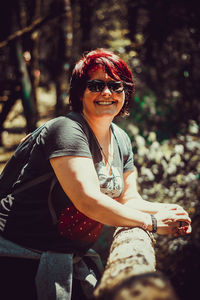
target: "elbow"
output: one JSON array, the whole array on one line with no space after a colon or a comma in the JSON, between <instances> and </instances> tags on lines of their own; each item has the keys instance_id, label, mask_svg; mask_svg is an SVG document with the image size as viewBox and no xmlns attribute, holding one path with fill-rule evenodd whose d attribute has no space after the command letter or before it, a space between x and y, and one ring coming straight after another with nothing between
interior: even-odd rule
<instances>
[{"instance_id":1,"label":"elbow","mask_svg":"<svg viewBox=\"0 0 200 300\"><path fill-rule=\"evenodd\" d=\"M102 196L101 192L100 192L97 191L88 193L82 192L79 198L72 201L76 208L82 213L88 217L95 220L99 221L98 212L100 212L99 208L100 208L99 202L102 197Z\"/></svg>"}]
</instances>

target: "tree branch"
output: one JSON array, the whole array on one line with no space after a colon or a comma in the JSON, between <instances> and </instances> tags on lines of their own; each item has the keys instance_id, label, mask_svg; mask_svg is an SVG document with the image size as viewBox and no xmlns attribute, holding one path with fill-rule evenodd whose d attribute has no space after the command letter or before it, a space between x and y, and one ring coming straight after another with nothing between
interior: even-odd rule
<instances>
[{"instance_id":1,"label":"tree branch","mask_svg":"<svg viewBox=\"0 0 200 300\"><path fill-rule=\"evenodd\" d=\"M59 18L61 18L64 14L65 16L65 11L63 14L63 11L60 15L56 16L51 14L47 16L43 17L40 17L36 19L29 25L24 28L17 31L10 35L9 35L7 39L1 42L0 43L0 48L2 48L6 46L12 41L13 41L24 35L28 33L31 33L36 30L49 21L53 21Z\"/></svg>"},{"instance_id":2,"label":"tree branch","mask_svg":"<svg viewBox=\"0 0 200 300\"><path fill-rule=\"evenodd\" d=\"M118 227L114 234L114 239L111 246L110 252L105 270L100 282L94 294L97 299L104 299L105 295L110 294L114 291L117 286L121 284L124 280L138 274L155 271L155 254L151 238L143 229L139 228L122 228Z\"/></svg>"},{"instance_id":3,"label":"tree branch","mask_svg":"<svg viewBox=\"0 0 200 300\"><path fill-rule=\"evenodd\" d=\"M92 299L99 300L133 300L137 298L139 300L145 299L152 300L160 299L167 300L169 299L178 300L178 299L170 282L162 273L156 271L155 266L156 264L155 253L153 245L153 240L149 233L140 228L119 228L115 232L105 270L99 283L93 295Z\"/></svg>"}]
</instances>

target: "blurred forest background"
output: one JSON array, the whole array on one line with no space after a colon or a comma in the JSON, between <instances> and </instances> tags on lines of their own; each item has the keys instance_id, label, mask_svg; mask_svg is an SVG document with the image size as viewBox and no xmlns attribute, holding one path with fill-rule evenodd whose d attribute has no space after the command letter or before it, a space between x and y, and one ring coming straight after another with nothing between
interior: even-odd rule
<instances>
[{"instance_id":1,"label":"blurred forest background","mask_svg":"<svg viewBox=\"0 0 200 300\"><path fill-rule=\"evenodd\" d=\"M0 163L1 170L23 136L36 128L50 118L69 112L68 99L69 78L74 64L83 52L100 47L108 48L121 56L129 65L134 75L136 87L129 118L115 121L126 130L131 138L139 176L138 180L143 197L147 200L181 204L188 211L193 221L193 231L190 236L177 238L156 236L157 268L168 276L181 299L195 299L191 296L199 293L198 289L200 274L200 149L200 43L200 8L197 1L191 0L53 0L8 0L0 4Z\"/></svg>"}]
</instances>

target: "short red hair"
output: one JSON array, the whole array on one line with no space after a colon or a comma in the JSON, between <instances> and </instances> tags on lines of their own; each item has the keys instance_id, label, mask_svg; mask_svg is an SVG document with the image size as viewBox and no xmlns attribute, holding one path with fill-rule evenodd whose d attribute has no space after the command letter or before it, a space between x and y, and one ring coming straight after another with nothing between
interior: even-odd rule
<instances>
[{"instance_id":1,"label":"short red hair","mask_svg":"<svg viewBox=\"0 0 200 300\"><path fill-rule=\"evenodd\" d=\"M82 103L81 99L85 90L87 83L89 79L89 72L94 69L99 67L103 67L108 75L115 80L119 80L123 81L125 88L125 102L119 114L123 116L128 114L128 110L131 98L134 91L134 82L132 74L126 63L117 55L110 51L105 49L100 48L89 52L80 59L76 64L73 70L70 83L69 99L72 110L78 112L82 112Z\"/></svg>"}]
</instances>

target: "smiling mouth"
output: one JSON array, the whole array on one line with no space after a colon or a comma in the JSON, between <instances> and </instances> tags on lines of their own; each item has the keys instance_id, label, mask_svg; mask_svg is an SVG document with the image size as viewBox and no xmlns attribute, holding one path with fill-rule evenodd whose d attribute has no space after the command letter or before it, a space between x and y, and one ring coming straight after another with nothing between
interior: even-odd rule
<instances>
[{"instance_id":1,"label":"smiling mouth","mask_svg":"<svg viewBox=\"0 0 200 300\"><path fill-rule=\"evenodd\" d=\"M114 104L116 104L116 101L95 101L95 104L100 105L104 105L108 106Z\"/></svg>"}]
</instances>

